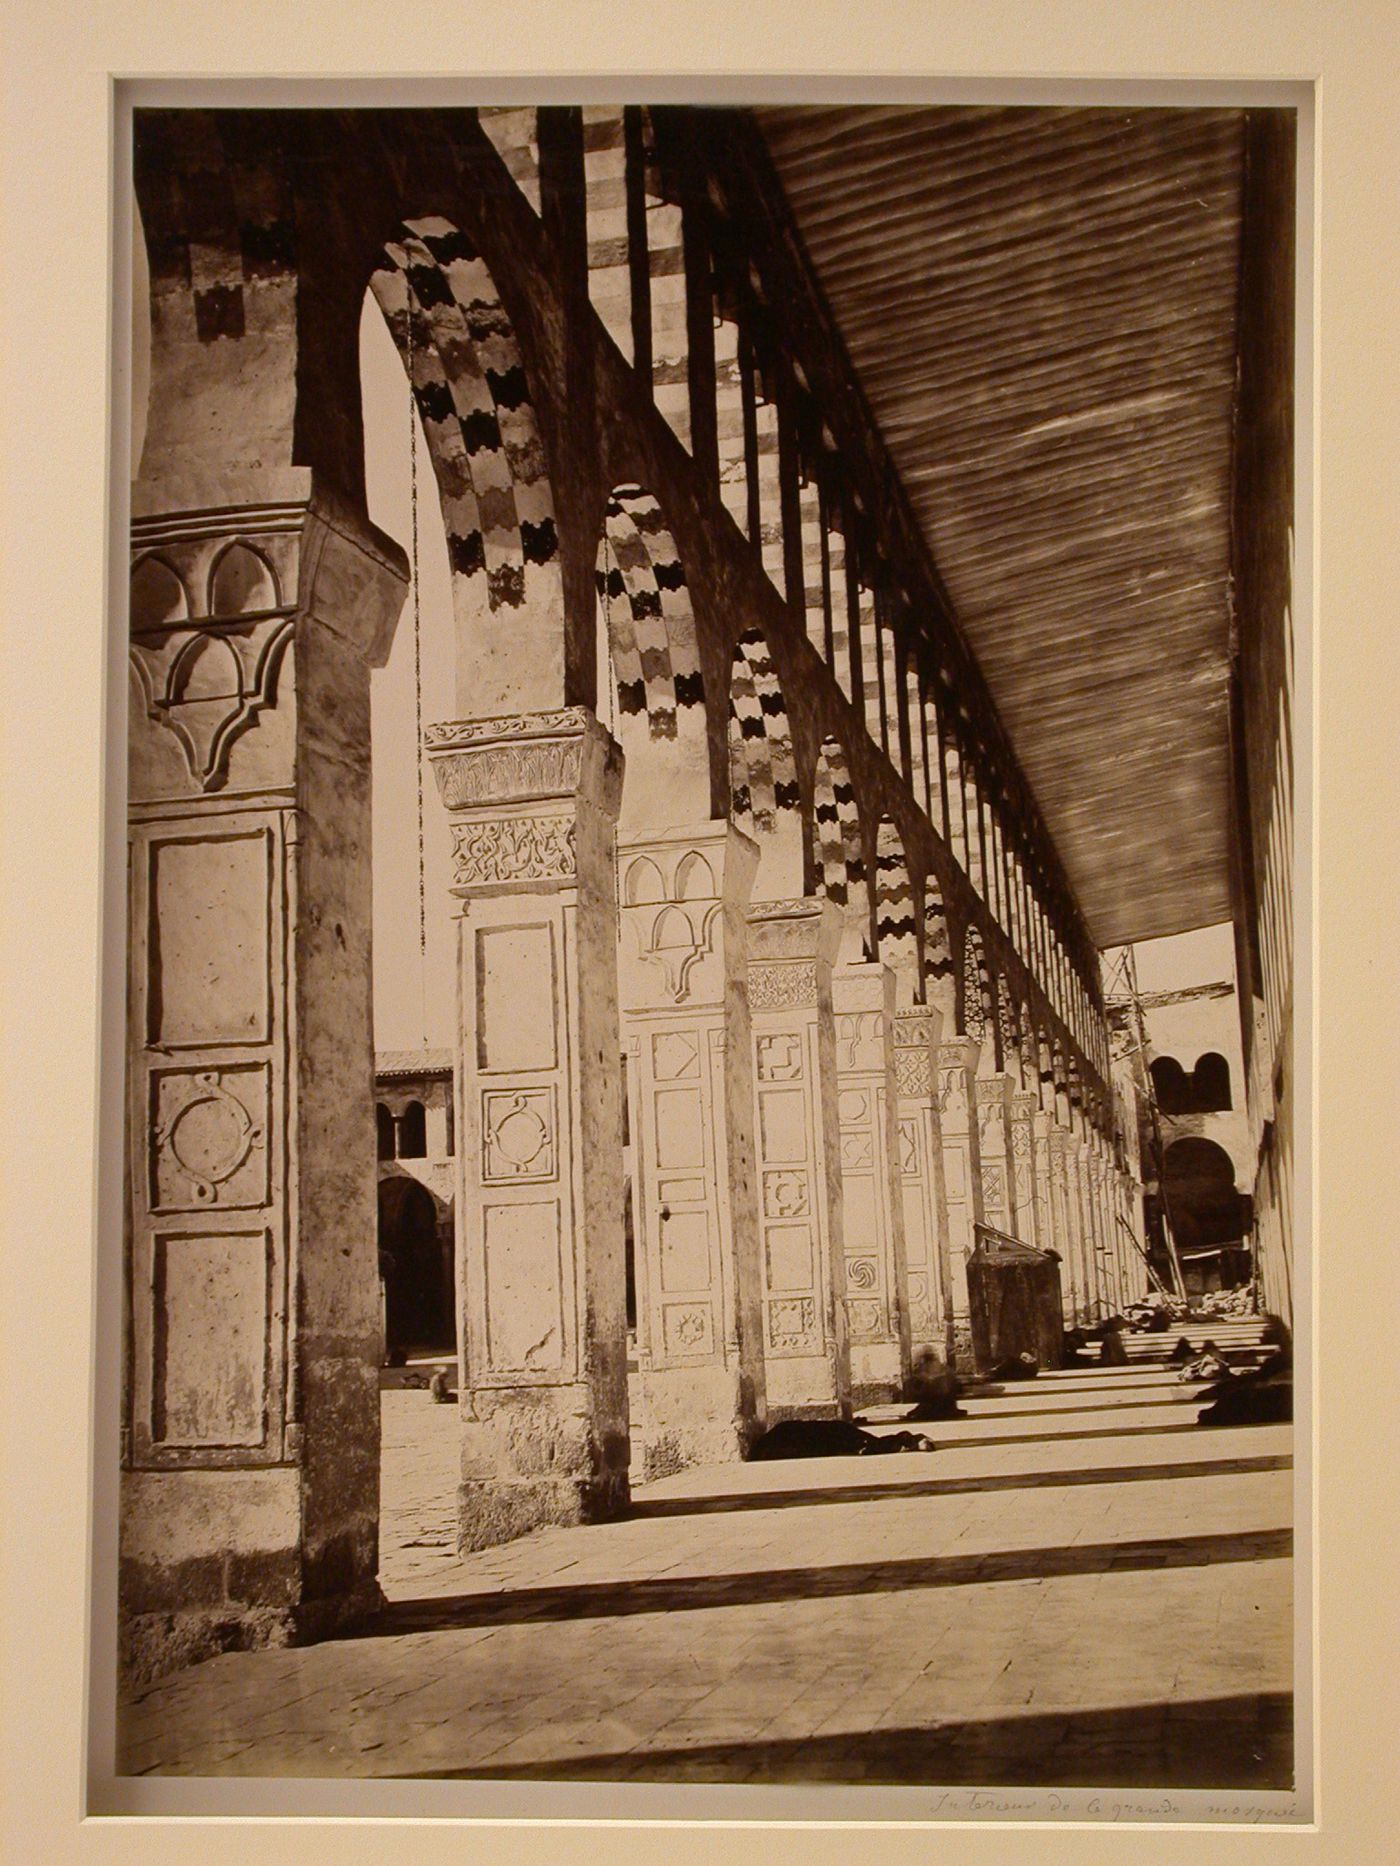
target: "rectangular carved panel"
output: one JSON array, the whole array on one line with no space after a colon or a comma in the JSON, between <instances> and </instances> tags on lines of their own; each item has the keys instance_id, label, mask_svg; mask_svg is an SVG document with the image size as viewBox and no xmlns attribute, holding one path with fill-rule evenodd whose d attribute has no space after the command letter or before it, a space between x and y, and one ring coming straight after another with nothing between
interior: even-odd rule
<instances>
[{"instance_id":1,"label":"rectangular carved panel","mask_svg":"<svg viewBox=\"0 0 1400 1866\"><path fill-rule=\"evenodd\" d=\"M487 1074L553 1070L556 1066L557 989L553 929L547 922L527 925L478 928L476 933L477 1025L478 1068Z\"/></svg>"},{"instance_id":2,"label":"rectangular carved panel","mask_svg":"<svg viewBox=\"0 0 1400 1866\"><path fill-rule=\"evenodd\" d=\"M270 1033L270 968L271 842L266 832L258 830L154 841L150 843L148 1041L167 1048L268 1041Z\"/></svg>"},{"instance_id":3,"label":"rectangular carved panel","mask_svg":"<svg viewBox=\"0 0 1400 1866\"><path fill-rule=\"evenodd\" d=\"M966 1177L967 1169L967 1153L964 1147L950 1146L945 1143L944 1154L946 1196L949 1202L966 1200L967 1190Z\"/></svg>"},{"instance_id":4,"label":"rectangular carved panel","mask_svg":"<svg viewBox=\"0 0 1400 1866\"><path fill-rule=\"evenodd\" d=\"M765 1229L767 1285L771 1291L812 1290L815 1282L815 1260L813 1232L809 1225L791 1223L769 1224Z\"/></svg>"},{"instance_id":5,"label":"rectangular carved panel","mask_svg":"<svg viewBox=\"0 0 1400 1866\"><path fill-rule=\"evenodd\" d=\"M490 1373L509 1375L556 1372L564 1363L566 1346L562 1300L563 1283L560 1208L557 1199L484 1205L482 1212L484 1243L486 1360Z\"/></svg>"},{"instance_id":6,"label":"rectangular carved panel","mask_svg":"<svg viewBox=\"0 0 1400 1866\"><path fill-rule=\"evenodd\" d=\"M655 1090L656 1165L659 1170L670 1171L702 1168L705 1162L705 1142L701 1098L698 1090L684 1089Z\"/></svg>"},{"instance_id":7,"label":"rectangular carved panel","mask_svg":"<svg viewBox=\"0 0 1400 1866\"><path fill-rule=\"evenodd\" d=\"M707 1193L705 1181L701 1178L683 1178L658 1180L656 1188L657 1201L662 1204L699 1203L706 1199Z\"/></svg>"},{"instance_id":8,"label":"rectangular carved panel","mask_svg":"<svg viewBox=\"0 0 1400 1866\"><path fill-rule=\"evenodd\" d=\"M881 1230L877 1205L877 1190L873 1175L843 1173L844 1242L847 1255L878 1252Z\"/></svg>"},{"instance_id":9,"label":"rectangular carved panel","mask_svg":"<svg viewBox=\"0 0 1400 1866\"><path fill-rule=\"evenodd\" d=\"M269 1239L265 1230L240 1232L162 1234L156 1238L154 1268L155 1322L151 1387L153 1443L163 1448L252 1447L264 1443L267 1427L267 1374Z\"/></svg>"},{"instance_id":10,"label":"rectangular carved panel","mask_svg":"<svg viewBox=\"0 0 1400 1866\"><path fill-rule=\"evenodd\" d=\"M696 1291L708 1288L710 1283L710 1225L708 1213L701 1212L672 1212L660 1224L660 1253L662 1284L667 1291Z\"/></svg>"},{"instance_id":11,"label":"rectangular carved panel","mask_svg":"<svg viewBox=\"0 0 1400 1866\"><path fill-rule=\"evenodd\" d=\"M930 1235L928 1206L923 1186L916 1180L906 1180L902 1188L902 1206L905 1232L906 1260L909 1266L926 1264L932 1262L932 1239Z\"/></svg>"},{"instance_id":12,"label":"rectangular carved panel","mask_svg":"<svg viewBox=\"0 0 1400 1866\"><path fill-rule=\"evenodd\" d=\"M769 1089L758 1092L761 1156L765 1163L805 1162L808 1151L806 1099L802 1090L783 1090Z\"/></svg>"}]
</instances>

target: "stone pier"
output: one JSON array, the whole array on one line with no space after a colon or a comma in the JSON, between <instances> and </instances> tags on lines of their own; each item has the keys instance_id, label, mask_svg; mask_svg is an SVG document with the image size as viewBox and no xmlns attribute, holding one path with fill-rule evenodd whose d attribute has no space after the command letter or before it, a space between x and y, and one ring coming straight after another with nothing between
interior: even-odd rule
<instances>
[{"instance_id":1,"label":"stone pier","mask_svg":"<svg viewBox=\"0 0 1400 1866\"><path fill-rule=\"evenodd\" d=\"M1034 1093L1014 1088L1010 1098L1011 1165L1012 1194L1017 1217L1017 1235L1025 1242L1041 1249L1048 1248L1050 1243L1045 1215L1039 1201L1035 1159L1035 1118L1037 1110L1037 1098Z\"/></svg>"},{"instance_id":2,"label":"stone pier","mask_svg":"<svg viewBox=\"0 0 1400 1866\"><path fill-rule=\"evenodd\" d=\"M124 1373L120 1547L123 1667L135 1677L223 1649L317 1637L377 1606L379 1315L370 958L369 671L385 659L406 584L401 552L299 470L134 487L129 778L128 1351Z\"/></svg>"},{"instance_id":3,"label":"stone pier","mask_svg":"<svg viewBox=\"0 0 1400 1866\"><path fill-rule=\"evenodd\" d=\"M979 1079L976 1086L978 1139L985 1223L1013 1236L1020 1236L1012 1175L1010 1119L1010 1079L1005 1073L998 1072Z\"/></svg>"},{"instance_id":4,"label":"stone pier","mask_svg":"<svg viewBox=\"0 0 1400 1866\"><path fill-rule=\"evenodd\" d=\"M748 932L745 909L759 854L752 841L725 821L625 836L620 841L622 939L618 953L622 1032L627 1047L638 1197L635 1213L637 1369L631 1380L633 1465L647 1479L688 1466L741 1459L765 1412L761 1284L754 1166L752 1046L746 985Z\"/></svg>"},{"instance_id":5,"label":"stone pier","mask_svg":"<svg viewBox=\"0 0 1400 1866\"><path fill-rule=\"evenodd\" d=\"M939 1120L945 1173L951 1305L960 1361L965 1351L970 1358L969 1302L966 1267L974 1242L974 1225L985 1220L976 1110L977 1070L980 1047L972 1038L960 1037L944 1042L939 1049Z\"/></svg>"},{"instance_id":6,"label":"stone pier","mask_svg":"<svg viewBox=\"0 0 1400 1866\"><path fill-rule=\"evenodd\" d=\"M911 1365L906 1254L898 1160L897 1087L894 1066L895 975L880 961L838 966L832 984L836 1031L838 1112L840 1127L844 1269L842 1284L850 1349L853 1404L861 1405L894 1399L906 1392Z\"/></svg>"},{"instance_id":7,"label":"stone pier","mask_svg":"<svg viewBox=\"0 0 1400 1866\"><path fill-rule=\"evenodd\" d=\"M942 1140L937 1096L934 1092L942 1021L939 1010L921 1004L898 1012L895 1021L895 1065L898 1094L897 1146L908 1281L911 1355L916 1364L922 1353L931 1350L946 1362L951 1360L951 1305L949 1297L948 1225Z\"/></svg>"},{"instance_id":8,"label":"stone pier","mask_svg":"<svg viewBox=\"0 0 1400 1866\"><path fill-rule=\"evenodd\" d=\"M839 910L824 899L801 898L759 902L749 909L748 991L754 1051L755 1132L767 1403L770 1417L848 1417L851 1403L851 1374L843 1291L843 1211L831 974L840 931Z\"/></svg>"},{"instance_id":9,"label":"stone pier","mask_svg":"<svg viewBox=\"0 0 1400 1866\"><path fill-rule=\"evenodd\" d=\"M628 1504L628 1422L614 827L620 798L621 758L615 743L585 707L432 727L426 736L442 800L451 818L454 894L459 900L458 980L460 1397L462 1431L459 1542L465 1552L547 1524L589 1521L616 1514Z\"/></svg>"}]
</instances>

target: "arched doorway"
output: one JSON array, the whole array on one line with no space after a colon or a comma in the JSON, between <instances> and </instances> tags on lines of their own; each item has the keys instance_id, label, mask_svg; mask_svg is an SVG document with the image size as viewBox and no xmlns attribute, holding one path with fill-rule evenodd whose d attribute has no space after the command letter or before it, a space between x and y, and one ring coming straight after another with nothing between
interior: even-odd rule
<instances>
[{"instance_id":1,"label":"arched doorway","mask_svg":"<svg viewBox=\"0 0 1400 1866\"><path fill-rule=\"evenodd\" d=\"M437 1203L430 1192L415 1179L393 1175L380 1181L378 1197L378 1235L380 1274L384 1286L386 1359L396 1365L416 1351L441 1351L455 1347L450 1284L450 1261L445 1261Z\"/></svg>"},{"instance_id":2,"label":"arched doorway","mask_svg":"<svg viewBox=\"0 0 1400 1866\"><path fill-rule=\"evenodd\" d=\"M1252 1198L1236 1190L1234 1165L1226 1151L1215 1142L1201 1137L1182 1137L1167 1148L1164 1161L1163 1184L1168 1216L1177 1242L1188 1290L1200 1292L1237 1286L1249 1280Z\"/></svg>"}]
</instances>

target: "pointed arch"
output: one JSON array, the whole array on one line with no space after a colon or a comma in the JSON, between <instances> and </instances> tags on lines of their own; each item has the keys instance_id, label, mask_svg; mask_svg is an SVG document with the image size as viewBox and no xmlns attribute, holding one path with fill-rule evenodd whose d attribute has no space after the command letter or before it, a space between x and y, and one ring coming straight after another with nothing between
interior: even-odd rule
<instances>
[{"instance_id":1,"label":"pointed arch","mask_svg":"<svg viewBox=\"0 0 1400 1866\"><path fill-rule=\"evenodd\" d=\"M881 819L877 832L876 851L875 911L877 952L880 958L917 982L918 948L914 898L902 840L894 822L887 816Z\"/></svg>"},{"instance_id":2,"label":"pointed arch","mask_svg":"<svg viewBox=\"0 0 1400 1866\"><path fill-rule=\"evenodd\" d=\"M234 539L227 544L214 560L209 573L207 610L211 617L223 617L275 610L282 605L275 569L263 553L242 539Z\"/></svg>"},{"instance_id":3,"label":"pointed arch","mask_svg":"<svg viewBox=\"0 0 1400 1866\"><path fill-rule=\"evenodd\" d=\"M638 485L617 486L607 500L596 573L600 613L600 649L610 665L599 673L599 710L621 743L628 764L621 815L632 822L676 823L706 819L712 806L703 676L699 659L696 624L684 568L656 498ZM604 703L606 685L615 697L615 708Z\"/></svg>"},{"instance_id":4,"label":"pointed arch","mask_svg":"<svg viewBox=\"0 0 1400 1866\"><path fill-rule=\"evenodd\" d=\"M858 806L844 751L838 740L832 737L825 738L818 754L813 784L812 856L816 891L843 909L846 928L857 932L868 954L872 944L870 894Z\"/></svg>"},{"instance_id":5,"label":"pointed arch","mask_svg":"<svg viewBox=\"0 0 1400 1866\"><path fill-rule=\"evenodd\" d=\"M516 335L484 260L461 230L439 216L407 220L385 248L369 283L409 373L439 489L454 585L480 589L488 611L534 609L541 601L561 608L558 536L542 438Z\"/></svg>"},{"instance_id":6,"label":"pointed arch","mask_svg":"<svg viewBox=\"0 0 1400 1866\"><path fill-rule=\"evenodd\" d=\"M188 594L178 573L164 557L148 552L137 559L132 568L130 590L130 625L133 633L163 628L187 619L190 613Z\"/></svg>"},{"instance_id":7,"label":"pointed arch","mask_svg":"<svg viewBox=\"0 0 1400 1866\"><path fill-rule=\"evenodd\" d=\"M790 724L784 697L764 635L755 628L739 638L733 653L727 726L731 817L735 825L757 841L762 855L754 892L756 899L800 895L803 890L800 798Z\"/></svg>"}]
</instances>

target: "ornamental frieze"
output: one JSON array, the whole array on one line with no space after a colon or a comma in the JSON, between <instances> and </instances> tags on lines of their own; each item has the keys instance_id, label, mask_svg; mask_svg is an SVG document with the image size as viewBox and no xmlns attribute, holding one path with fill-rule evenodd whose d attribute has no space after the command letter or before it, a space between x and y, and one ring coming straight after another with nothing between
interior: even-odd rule
<instances>
[{"instance_id":1,"label":"ornamental frieze","mask_svg":"<svg viewBox=\"0 0 1400 1866\"><path fill-rule=\"evenodd\" d=\"M575 823L570 816L538 818L526 817L451 823L454 886L463 887L501 882L573 879L576 873Z\"/></svg>"}]
</instances>

